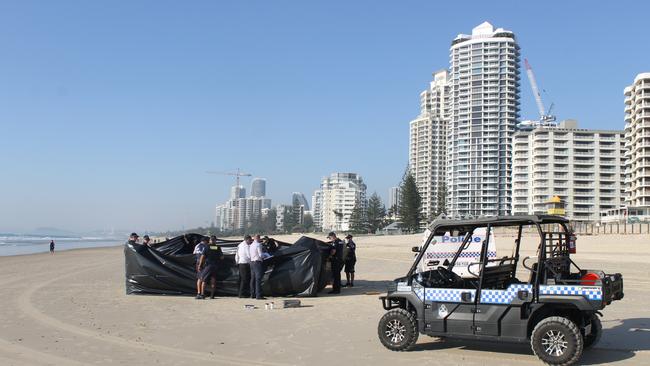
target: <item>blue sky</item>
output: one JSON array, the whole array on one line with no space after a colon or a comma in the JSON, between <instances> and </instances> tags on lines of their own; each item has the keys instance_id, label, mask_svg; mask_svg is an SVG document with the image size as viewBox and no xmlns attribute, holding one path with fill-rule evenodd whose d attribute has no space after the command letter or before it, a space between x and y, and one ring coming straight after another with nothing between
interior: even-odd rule
<instances>
[{"instance_id":1,"label":"blue sky","mask_svg":"<svg viewBox=\"0 0 650 366\"><path fill-rule=\"evenodd\" d=\"M464 2L460 10L456 2L411 1L401 2L359 1L295 2L137 1L101 2L77 1L24 1L0 2L0 231L27 231L35 227L50 226L79 231L113 227L126 230L159 230L204 225L213 219L213 206L227 198L232 178L205 174L205 170L231 170L239 168L268 179L267 191L275 203L288 202L294 190L310 196L322 177L336 171L359 172L370 188L386 198L388 188L398 183L407 163L408 123L418 112L418 93L427 86L433 71L447 67L450 40L484 21L515 31L524 57L532 64L547 105L554 101L558 118L577 118L585 128L623 129L623 90L639 72L650 71L647 22L649 3L621 1L601 4L592 1L530 2ZM529 85L522 69L522 118L537 116Z\"/></svg>"}]
</instances>

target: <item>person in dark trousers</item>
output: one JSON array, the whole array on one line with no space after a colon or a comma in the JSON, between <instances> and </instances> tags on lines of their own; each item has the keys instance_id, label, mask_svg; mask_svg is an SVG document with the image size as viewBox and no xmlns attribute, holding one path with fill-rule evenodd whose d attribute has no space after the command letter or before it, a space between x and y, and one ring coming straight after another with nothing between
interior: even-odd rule
<instances>
[{"instance_id":1,"label":"person in dark trousers","mask_svg":"<svg viewBox=\"0 0 650 366\"><path fill-rule=\"evenodd\" d=\"M343 264L343 242L338 238L334 232L330 232L327 237L330 246L330 259L332 275L333 279L332 284L332 289L328 294L339 294L341 287L341 272Z\"/></svg>"},{"instance_id":2,"label":"person in dark trousers","mask_svg":"<svg viewBox=\"0 0 650 366\"><path fill-rule=\"evenodd\" d=\"M209 240L207 237L203 237L199 243L195 247L193 252L196 257L196 262L197 284L196 282L197 292L196 299L204 299L204 278L203 278L205 274L203 270L206 266L205 260L207 256L205 252L209 250Z\"/></svg>"},{"instance_id":3,"label":"person in dark trousers","mask_svg":"<svg viewBox=\"0 0 650 366\"><path fill-rule=\"evenodd\" d=\"M263 253L259 235L255 235L253 242L249 245L250 255L250 260L251 278L250 283L251 293L251 297L260 300L266 299L263 297L261 284L264 273L263 264Z\"/></svg>"},{"instance_id":4,"label":"person in dark trousers","mask_svg":"<svg viewBox=\"0 0 650 366\"><path fill-rule=\"evenodd\" d=\"M240 298L245 298L250 296L250 272L251 274L250 265L250 256L249 247L252 242L252 239L250 235L246 235L243 241L238 245L236 254L235 255L235 260L238 267L239 273L239 292L238 294Z\"/></svg>"},{"instance_id":5,"label":"person in dark trousers","mask_svg":"<svg viewBox=\"0 0 650 366\"><path fill-rule=\"evenodd\" d=\"M346 282L345 287L353 287L354 285L355 268L356 260L356 245L353 240L353 236L349 234L345 237L347 243L345 244L347 251L344 261L344 270L346 274Z\"/></svg>"},{"instance_id":6,"label":"person in dark trousers","mask_svg":"<svg viewBox=\"0 0 650 366\"><path fill-rule=\"evenodd\" d=\"M49 246L49 250L51 254L54 254L55 247L55 243L54 240L51 240Z\"/></svg>"}]
</instances>

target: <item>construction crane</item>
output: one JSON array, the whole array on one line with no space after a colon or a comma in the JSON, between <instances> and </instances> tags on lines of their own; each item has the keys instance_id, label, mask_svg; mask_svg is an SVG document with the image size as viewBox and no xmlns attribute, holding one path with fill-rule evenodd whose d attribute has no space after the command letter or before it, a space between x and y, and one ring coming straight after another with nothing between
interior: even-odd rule
<instances>
[{"instance_id":1,"label":"construction crane","mask_svg":"<svg viewBox=\"0 0 650 366\"><path fill-rule=\"evenodd\" d=\"M240 185L240 177L249 177L253 175L251 174L242 172L238 167L235 172L231 172L211 171L206 171L207 174L213 174L222 175L235 176L236 178L236 186L239 187Z\"/></svg>"},{"instance_id":2,"label":"construction crane","mask_svg":"<svg viewBox=\"0 0 650 366\"><path fill-rule=\"evenodd\" d=\"M555 125L556 116L551 115L551 111L553 107L552 103L548 111L545 110L542 100L532 68L529 63L527 59L524 59L525 66L528 78L530 82L540 117L539 121L539 125L546 126L552 125L551 126Z\"/></svg>"}]
</instances>

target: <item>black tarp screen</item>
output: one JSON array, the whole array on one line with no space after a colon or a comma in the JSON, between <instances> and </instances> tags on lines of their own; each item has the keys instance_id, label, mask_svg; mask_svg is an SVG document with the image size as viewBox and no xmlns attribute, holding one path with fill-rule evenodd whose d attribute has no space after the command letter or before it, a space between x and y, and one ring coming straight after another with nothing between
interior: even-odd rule
<instances>
[{"instance_id":1,"label":"black tarp screen","mask_svg":"<svg viewBox=\"0 0 650 366\"><path fill-rule=\"evenodd\" d=\"M125 256L126 294L163 294L167 295L196 294L195 258L193 254L194 245L203 237L197 234L189 234L185 236L189 244L180 236L149 247L141 244L125 244L124 250ZM292 245L279 242L280 247L274 256L264 260L265 273L262 282L263 295L268 296L314 296L325 287L330 276L330 266L327 260L329 248L324 242L308 237L302 237ZM225 255L218 268L216 293L220 295L238 295L239 272L234 257L239 241L218 240L218 244Z\"/></svg>"}]
</instances>

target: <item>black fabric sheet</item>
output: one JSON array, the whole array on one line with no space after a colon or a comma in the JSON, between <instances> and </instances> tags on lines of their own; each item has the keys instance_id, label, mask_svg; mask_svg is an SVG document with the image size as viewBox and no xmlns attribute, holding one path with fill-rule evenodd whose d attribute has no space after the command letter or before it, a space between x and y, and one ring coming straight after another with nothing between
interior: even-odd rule
<instances>
[{"instance_id":1,"label":"black fabric sheet","mask_svg":"<svg viewBox=\"0 0 650 366\"><path fill-rule=\"evenodd\" d=\"M126 294L156 294L171 295L196 294L196 282L195 257L192 253L195 246L203 236L189 233L186 237L189 244L180 236L149 247L141 244L125 244L124 250L125 256ZM262 282L262 291L265 296L316 296L327 284L332 275L328 259L329 247L325 242L303 236L293 244L278 242L280 246L274 256L263 261L265 272ZM239 275L235 259L235 255L239 241L217 240L224 254L224 259L218 264L216 292L219 295L238 295ZM206 291L209 291L209 282L206 286Z\"/></svg>"}]
</instances>

